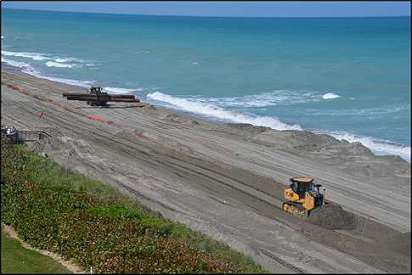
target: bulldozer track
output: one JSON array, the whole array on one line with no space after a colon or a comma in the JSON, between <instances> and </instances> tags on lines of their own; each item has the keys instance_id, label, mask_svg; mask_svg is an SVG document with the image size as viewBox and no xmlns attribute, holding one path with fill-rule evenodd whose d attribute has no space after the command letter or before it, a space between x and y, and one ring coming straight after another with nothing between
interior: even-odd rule
<instances>
[{"instance_id":1,"label":"bulldozer track","mask_svg":"<svg viewBox=\"0 0 412 275\"><path fill-rule=\"evenodd\" d=\"M260 249L260 252L265 255L271 258L280 264L289 268L296 273L305 273L304 270L301 269L297 267L292 265L278 257L274 255L270 252L265 249Z\"/></svg>"}]
</instances>

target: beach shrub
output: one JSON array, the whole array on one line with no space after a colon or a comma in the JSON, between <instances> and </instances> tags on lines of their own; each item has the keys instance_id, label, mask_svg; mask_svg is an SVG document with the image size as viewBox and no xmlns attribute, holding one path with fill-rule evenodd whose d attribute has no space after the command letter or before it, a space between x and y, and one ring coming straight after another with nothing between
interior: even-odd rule
<instances>
[{"instance_id":1,"label":"beach shrub","mask_svg":"<svg viewBox=\"0 0 412 275\"><path fill-rule=\"evenodd\" d=\"M96 273L250 273L263 272L262 268L253 263L250 258L232 250L224 244L214 241L199 233L195 232L180 224L165 219L122 195L116 190L107 185L66 170L50 160L30 152L23 145L9 145L2 143L1 166L1 206L2 222L13 225L20 237L35 247L58 253L67 259L71 259L87 271L91 266Z\"/></svg>"}]
</instances>

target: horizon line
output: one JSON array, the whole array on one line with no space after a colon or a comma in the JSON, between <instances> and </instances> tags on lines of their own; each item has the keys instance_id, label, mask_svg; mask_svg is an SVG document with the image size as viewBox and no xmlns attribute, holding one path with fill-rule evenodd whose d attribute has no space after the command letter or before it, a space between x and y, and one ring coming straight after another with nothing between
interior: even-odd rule
<instances>
[{"instance_id":1,"label":"horizon line","mask_svg":"<svg viewBox=\"0 0 412 275\"><path fill-rule=\"evenodd\" d=\"M259 19L265 19L288 18L299 18L303 19L303 18L307 19L311 18L315 19L319 19L326 18L324 19L341 18L391 18L408 17L412 17L409 15L397 15L365 16L229 16L231 15L225 16L201 15L179 15L157 14L144 14L122 13L100 12L74 11L64 11L44 9L17 8L0 7L3 10L29 11L42 12L47 12L68 13L91 14L117 15L134 16L146 16L169 17L184 17L207 18L226 18Z\"/></svg>"}]
</instances>

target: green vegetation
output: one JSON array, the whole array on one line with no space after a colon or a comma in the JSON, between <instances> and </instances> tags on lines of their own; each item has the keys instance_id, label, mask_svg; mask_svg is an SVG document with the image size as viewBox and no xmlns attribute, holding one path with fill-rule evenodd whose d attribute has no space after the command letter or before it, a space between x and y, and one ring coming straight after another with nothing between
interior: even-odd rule
<instances>
[{"instance_id":1,"label":"green vegetation","mask_svg":"<svg viewBox=\"0 0 412 275\"><path fill-rule=\"evenodd\" d=\"M37 252L33 251L23 248L19 242L10 238L2 231L1 240L1 274L10 273L27 273L25 274L34 273L70 273L67 269L49 257L42 255Z\"/></svg>"},{"instance_id":2,"label":"green vegetation","mask_svg":"<svg viewBox=\"0 0 412 275\"><path fill-rule=\"evenodd\" d=\"M2 143L1 166L2 222L12 225L18 233L20 237L35 247L57 253L68 259L72 260L87 271L92 266L95 273L208 273L261 273L265 271L249 258L221 243L210 239L179 224L162 218L158 213L154 213L107 185L66 170L50 160L35 154L20 145L12 146Z\"/></svg>"}]
</instances>

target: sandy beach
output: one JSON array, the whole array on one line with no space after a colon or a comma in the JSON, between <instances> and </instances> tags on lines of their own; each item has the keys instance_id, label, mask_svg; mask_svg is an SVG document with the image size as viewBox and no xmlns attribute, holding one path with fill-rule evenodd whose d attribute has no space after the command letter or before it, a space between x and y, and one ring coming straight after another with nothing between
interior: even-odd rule
<instances>
[{"instance_id":1,"label":"sandy beach","mask_svg":"<svg viewBox=\"0 0 412 275\"><path fill-rule=\"evenodd\" d=\"M45 153L61 165L114 186L167 218L183 223L250 256L269 271L276 273L368 273L393 272L410 273L410 163L396 156L375 156L370 150L359 143L344 142L327 135L320 135L305 131L280 131L244 124L219 124L147 104L113 103L109 108L91 107L82 102L68 101L62 97L62 92L87 92L81 88L34 77L2 66L1 103L1 124L13 126L21 130L44 130L51 137L30 145L34 150ZM336 210L331 219L306 221L283 213L280 208L283 188L290 176L309 175L326 188L326 196Z\"/></svg>"}]
</instances>

